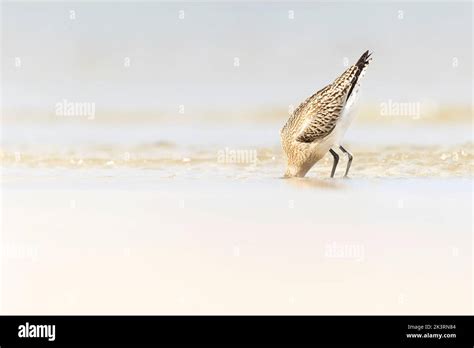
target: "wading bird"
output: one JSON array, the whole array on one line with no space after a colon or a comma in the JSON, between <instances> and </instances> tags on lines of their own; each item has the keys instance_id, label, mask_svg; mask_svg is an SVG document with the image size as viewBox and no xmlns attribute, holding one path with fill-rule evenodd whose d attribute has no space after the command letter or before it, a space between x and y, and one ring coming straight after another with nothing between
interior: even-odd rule
<instances>
[{"instance_id":1,"label":"wading bird","mask_svg":"<svg viewBox=\"0 0 474 348\"><path fill-rule=\"evenodd\" d=\"M330 177L334 177L339 157L334 148L338 148L349 157L344 177L347 177L353 157L340 143L343 136L354 116L354 105L358 92L360 79L364 74L372 55L367 50L354 65L350 67L332 83L317 92L308 98L296 108L280 132L283 149L287 157L287 168L284 177L304 177L314 164L320 160L329 151L334 159Z\"/></svg>"}]
</instances>

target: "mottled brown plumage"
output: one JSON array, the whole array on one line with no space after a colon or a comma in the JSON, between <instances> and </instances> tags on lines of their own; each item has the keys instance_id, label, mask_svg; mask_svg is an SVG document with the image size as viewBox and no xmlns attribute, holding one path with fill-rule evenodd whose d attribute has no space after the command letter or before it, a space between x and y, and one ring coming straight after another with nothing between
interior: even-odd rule
<instances>
[{"instance_id":1,"label":"mottled brown plumage","mask_svg":"<svg viewBox=\"0 0 474 348\"><path fill-rule=\"evenodd\" d=\"M370 61L370 55L367 50L361 57L357 63L349 68L331 84L320 90L308 98L296 108L281 131L282 145L288 159L288 167L285 176L304 176L310 168L330 150L337 143L349 124L342 120L348 111L348 99L356 96L359 79Z\"/></svg>"}]
</instances>

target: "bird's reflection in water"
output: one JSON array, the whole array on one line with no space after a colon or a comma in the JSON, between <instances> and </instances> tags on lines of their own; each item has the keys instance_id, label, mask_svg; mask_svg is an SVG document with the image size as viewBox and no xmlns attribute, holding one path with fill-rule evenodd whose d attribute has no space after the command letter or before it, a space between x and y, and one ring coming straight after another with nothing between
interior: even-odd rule
<instances>
[{"instance_id":1,"label":"bird's reflection in water","mask_svg":"<svg viewBox=\"0 0 474 348\"><path fill-rule=\"evenodd\" d=\"M323 179L321 178L309 177L297 178L299 177L288 178L284 177L280 177L280 179L283 179L291 185L296 187L307 188L313 188L334 189L336 190L345 188L347 186L345 182L347 179L342 180L327 178Z\"/></svg>"}]
</instances>

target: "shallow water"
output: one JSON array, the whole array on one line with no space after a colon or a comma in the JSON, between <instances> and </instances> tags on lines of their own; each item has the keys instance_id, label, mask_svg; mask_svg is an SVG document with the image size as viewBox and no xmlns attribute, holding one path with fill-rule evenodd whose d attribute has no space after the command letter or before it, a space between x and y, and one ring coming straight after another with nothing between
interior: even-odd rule
<instances>
[{"instance_id":1,"label":"shallow water","mask_svg":"<svg viewBox=\"0 0 474 348\"><path fill-rule=\"evenodd\" d=\"M315 165L306 178L281 179L286 164L279 143L277 124L184 127L157 125L38 125L31 127L18 124L4 126L1 153L3 270L2 279L3 313L66 314L70 313L133 314L464 314L472 312L472 175L474 155L469 124L390 126L359 124L349 131L345 144L355 155L349 179L342 179L346 162L342 156L335 179L328 178L333 160L328 155ZM241 151L242 157L229 157L229 151Z\"/></svg>"},{"instance_id":2,"label":"shallow water","mask_svg":"<svg viewBox=\"0 0 474 348\"><path fill-rule=\"evenodd\" d=\"M252 127L232 125L218 129L214 126L187 127L181 128L159 125L115 127L105 125L92 127L56 125L30 127L22 125L7 126L3 130L3 138L0 159L4 172L3 181L16 180L23 176L36 175L30 168L45 169L71 169L90 176L99 175L119 176L126 172L132 175L148 175L151 170L156 177L214 178L272 178L281 176L285 168L285 160L279 144L278 125L271 124ZM388 128L362 124L350 131L344 144L355 155L350 174L356 178L393 177L471 177L474 157L470 125L447 125L441 126L425 125L416 127L394 126ZM332 157L328 155L309 172L309 177L327 178L332 165ZM341 161L338 168L338 175L344 173L345 159L341 153Z\"/></svg>"}]
</instances>

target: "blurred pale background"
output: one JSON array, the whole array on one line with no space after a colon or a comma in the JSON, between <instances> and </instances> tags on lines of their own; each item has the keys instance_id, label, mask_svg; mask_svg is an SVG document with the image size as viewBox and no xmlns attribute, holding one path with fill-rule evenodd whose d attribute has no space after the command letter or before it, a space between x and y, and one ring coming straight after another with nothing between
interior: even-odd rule
<instances>
[{"instance_id":1,"label":"blurred pale background","mask_svg":"<svg viewBox=\"0 0 474 348\"><path fill-rule=\"evenodd\" d=\"M378 104L391 99L395 101L444 103L470 105L472 77L472 4L468 2L401 3L349 2L285 3L166 3L39 3L4 3L2 47L4 102L5 110L30 107L54 114L54 104L63 99L95 102L102 113L109 111L178 111L178 105L184 104L187 111L203 108L219 113L219 118L226 119L226 109L233 113L255 107L282 107L301 102L304 98L331 81L344 70L344 58L351 65L367 48L375 52L369 78L364 81L364 102ZM21 58L21 69L15 68L14 57ZM124 60L129 57L131 66L124 68ZM234 67L234 57L239 59L239 67Z\"/></svg>"},{"instance_id":2,"label":"blurred pale background","mask_svg":"<svg viewBox=\"0 0 474 348\"><path fill-rule=\"evenodd\" d=\"M472 172L474 156L472 146L472 2L325 2L248 2L241 3L103 2L2 2L1 42L2 76L1 162L2 176L2 311L6 313L298 313L316 314L425 313L472 313ZM292 108L337 77L368 48L375 57L362 83L359 116L344 141L355 156L350 180L328 180L331 158L325 158L311 170L307 179L292 181L280 180L285 164L277 134ZM57 106L65 101L93 106L92 115L58 113ZM256 154L257 161L219 161L219 154L228 150ZM341 177L345 159L338 169Z\"/></svg>"}]
</instances>

